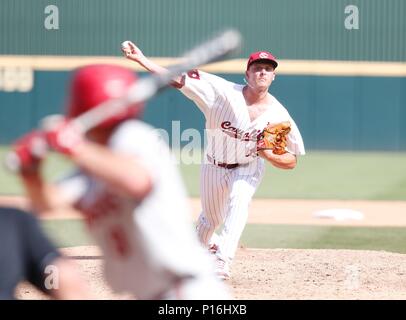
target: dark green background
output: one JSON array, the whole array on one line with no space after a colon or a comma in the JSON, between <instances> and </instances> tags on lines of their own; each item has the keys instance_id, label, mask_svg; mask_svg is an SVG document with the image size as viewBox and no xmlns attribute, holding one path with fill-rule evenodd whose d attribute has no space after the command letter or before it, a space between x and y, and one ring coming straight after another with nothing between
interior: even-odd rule
<instances>
[{"instance_id":1,"label":"dark green background","mask_svg":"<svg viewBox=\"0 0 406 320\"><path fill-rule=\"evenodd\" d=\"M242 0L99 0L0 0L0 54L73 55L109 55L118 56L117 45L123 41L129 39L137 41L149 56L176 56L212 33L226 27L233 27L240 30L245 40L244 46L240 56L245 58L251 51L270 50L278 57L286 59L357 60L406 61L406 0L254 0L250 1ZM51 4L59 8L59 31L49 31L44 28L45 13L44 8ZM359 30L347 30L344 26L344 20L349 15L344 12L347 5L356 5L359 10Z\"/></svg>"},{"instance_id":2,"label":"dark green background","mask_svg":"<svg viewBox=\"0 0 406 320\"><path fill-rule=\"evenodd\" d=\"M224 27L233 27L241 31L245 41L239 56L245 57L254 50L269 49L280 59L360 60L365 61L406 61L406 0L305 0L218 0L136 0L54 0L0 0L0 55L102 55L121 56L118 46L123 40L130 39L138 43L147 55L155 57L175 56ZM406 77L354 77L278 75L270 91L286 106L300 128L307 150L406 150ZM69 74L65 71L42 71L34 70L34 89L28 93L0 91L0 144L7 144L28 130L36 126L39 119L48 114L62 111ZM145 120L158 128L163 128L171 133L171 120L181 120L181 129L195 128L202 132L204 125L203 117L196 107L178 92L171 90L151 101L145 115ZM59 30L45 30L45 7L52 4L59 8ZM356 5L359 10L359 30L347 30L344 26L346 15L344 11L347 5ZM242 84L243 74L219 74L231 80Z\"/></svg>"},{"instance_id":3,"label":"dark green background","mask_svg":"<svg viewBox=\"0 0 406 320\"><path fill-rule=\"evenodd\" d=\"M328 150L406 150L406 78L348 77L306 76L280 75L272 85L271 91L289 111L300 129L307 149ZM15 92L0 92L0 144L6 144L37 125L39 120L47 114L63 112L66 98L65 93L68 83L69 71L35 71L33 90L27 93ZM145 112L145 120L156 127L164 129L171 133L172 121L180 120L180 130L195 128L203 134L204 118L201 112L194 104L175 89L170 89L149 102ZM219 75L237 83L242 83L243 74L221 74ZM183 140L182 145L189 142Z\"/></svg>"}]
</instances>

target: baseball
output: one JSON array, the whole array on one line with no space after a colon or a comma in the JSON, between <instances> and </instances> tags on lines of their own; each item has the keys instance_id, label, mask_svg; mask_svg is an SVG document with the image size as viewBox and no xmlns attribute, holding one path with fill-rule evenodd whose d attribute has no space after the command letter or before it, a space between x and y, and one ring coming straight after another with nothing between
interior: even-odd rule
<instances>
[{"instance_id":1,"label":"baseball","mask_svg":"<svg viewBox=\"0 0 406 320\"><path fill-rule=\"evenodd\" d=\"M131 42L127 40L127 41L122 42L121 47L123 50L130 51L131 53L131 48L130 44Z\"/></svg>"}]
</instances>

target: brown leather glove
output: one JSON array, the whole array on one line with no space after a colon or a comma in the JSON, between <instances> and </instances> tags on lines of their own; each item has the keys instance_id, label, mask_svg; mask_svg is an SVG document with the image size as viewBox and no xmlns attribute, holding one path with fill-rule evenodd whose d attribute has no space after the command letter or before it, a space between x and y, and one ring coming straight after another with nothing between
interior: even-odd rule
<instances>
[{"instance_id":1,"label":"brown leather glove","mask_svg":"<svg viewBox=\"0 0 406 320\"><path fill-rule=\"evenodd\" d=\"M291 129L290 122L286 121L276 124L271 124L273 125L268 124L258 136L257 141L257 151L264 150L273 150L273 153L280 155L286 153L285 149L287 145L287 135Z\"/></svg>"}]
</instances>

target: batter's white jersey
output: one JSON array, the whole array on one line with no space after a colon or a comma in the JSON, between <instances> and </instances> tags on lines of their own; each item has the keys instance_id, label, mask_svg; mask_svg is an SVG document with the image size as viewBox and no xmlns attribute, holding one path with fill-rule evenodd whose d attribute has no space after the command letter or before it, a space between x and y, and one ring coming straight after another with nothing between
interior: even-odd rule
<instances>
[{"instance_id":1,"label":"batter's white jersey","mask_svg":"<svg viewBox=\"0 0 406 320\"><path fill-rule=\"evenodd\" d=\"M77 206L85 215L89 230L103 252L105 259L105 271L108 282L116 291L129 291L141 299L156 298L174 288L179 279L197 278L202 280L200 287L189 286L187 294L182 298L197 299L227 298L224 286L216 281L209 256L199 243L193 228L185 191L170 150L153 128L139 121L129 120L120 125L109 140L109 147L114 151L136 156L143 164L153 178L153 189L141 203L122 194L104 182L82 174L63 181L62 187L71 194L76 191L76 196L80 196Z\"/></svg>"},{"instance_id":2,"label":"batter's white jersey","mask_svg":"<svg viewBox=\"0 0 406 320\"><path fill-rule=\"evenodd\" d=\"M287 111L277 99L271 95L273 101L269 106L268 110L253 121L251 121L243 93L244 86L226 80L211 74L200 71L190 71L184 78L184 86L180 89L182 93L195 102L206 118L206 127L207 139L206 154L219 162L231 164L237 163L244 164L253 161L257 159L256 144L256 137L268 123L275 124L284 121L289 121L291 124L291 131L288 136L287 151L296 155L305 154L305 151L302 138L296 124Z\"/></svg>"},{"instance_id":3,"label":"batter's white jersey","mask_svg":"<svg viewBox=\"0 0 406 320\"><path fill-rule=\"evenodd\" d=\"M202 167L200 188L202 205L203 210L199 218L197 230L201 242L206 245L212 242L215 229L224 222L224 227L220 236L216 241L218 246L217 255L226 262L231 262L238 247L238 242L247 221L249 204L264 174L264 159L258 156L256 148L257 136L268 124L275 124L284 121L289 121L291 125L291 130L287 137L287 151L296 155L304 155L305 151L302 138L296 124L287 111L276 98L271 95L272 101L265 112L256 119L251 121L245 99L243 95L243 85L236 84L211 74L194 70L183 76L181 92L196 103L205 116L207 137L206 154ZM229 169L215 165L220 162L226 164L239 164L237 168Z\"/></svg>"}]
</instances>

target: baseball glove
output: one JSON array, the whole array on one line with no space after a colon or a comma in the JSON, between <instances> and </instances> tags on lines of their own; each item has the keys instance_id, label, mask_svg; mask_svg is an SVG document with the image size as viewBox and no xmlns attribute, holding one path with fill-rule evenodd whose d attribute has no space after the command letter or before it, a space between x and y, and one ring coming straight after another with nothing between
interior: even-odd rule
<instances>
[{"instance_id":1,"label":"baseball glove","mask_svg":"<svg viewBox=\"0 0 406 320\"><path fill-rule=\"evenodd\" d=\"M287 145L287 135L291 129L290 122L287 121L276 124L268 124L258 136L257 141L257 151L264 150L273 150L273 153L280 155L286 153L285 149Z\"/></svg>"}]
</instances>

